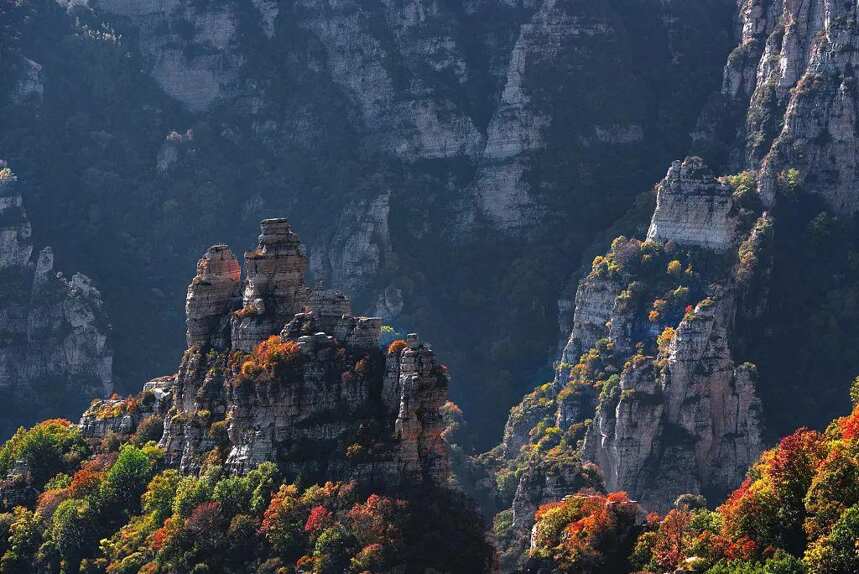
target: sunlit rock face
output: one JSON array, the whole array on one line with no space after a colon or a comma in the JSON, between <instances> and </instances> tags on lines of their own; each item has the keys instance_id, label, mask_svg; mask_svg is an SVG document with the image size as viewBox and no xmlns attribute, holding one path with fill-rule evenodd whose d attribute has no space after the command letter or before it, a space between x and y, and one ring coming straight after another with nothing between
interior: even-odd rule
<instances>
[{"instance_id":1,"label":"sunlit rock face","mask_svg":"<svg viewBox=\"0 0 859 574\"><path fill-rule=\"evenodd\" d=\"M89 278L79 272L68 279L54 269L54 255L51 247L44 247L34 261L31 225L23 206L22 184L5 164L0 169L0 288L3 294L0 304L0 394L3 398L0 419L0 434L8 434L21 424L31 423L39 418L71 414L93 398L109 395L113 388L111 347L108 339L110 330L100 294Z\"/></svg>"},{"instance_id":2,"label":"sunlit rock face","mask_svg":"<svg viewBox=\"0 0 859 574\"><path fill-rule=\"evenodd\" d=\"M441 484L448 478L449 466L441 408L447 400L448 377L430 347L413 334L389 349L380 348L381 318L353 316L350 299L339 290L307 288L304 279L307 263L301 243L286 219L263 220L257 248L245 254L244 280L235 257L225 245L211 246L200 260L186 300L188 346L176 375L149 383L149 409L165 419L161 442L168 462L187 472L196 472L208 461L218 460L234 473L243 473L266 461L278 462L288 473L330 479L355 479L366 483L390 485L432 483ZM96 404L80 423L95 439L110 431L129 434L140 424L141 416L118 411L114 417L97 416L121 405Z\"/></svg>"},{"instance_id":3,"label":"sunlit rock face","mask_svg":"<svg viewBox=\"0 0 859 574\"><path fill-rule=\"evenodd\" d=\"M197 274L188 288L186 302L187 332L187 342L189 346L206 344L212 336L226 314L235 304L239 294L241 269L237 260L227 246L217 245L208 249L197 265ZM214 344L220 347L224 346L224 341L218 341Z\"/></svg>"},{"instance_id":4,"label":"sunlit rock face","mask_svg":"<svg viewBox=\"0 0 859 574\"><path fill-rule=\"evenodd\" d=\"M733 205L730 188L714 178L713 174L700 158L692 157L682 161L674 162L665 178L657 187L657 203L647 235L648 239L662 242L673 241L681 245L695 246L724 251L735 242L735 220L730 216Z\"/></svg>"},{"instance_id":5,"label":"sunlit rock face","mask_svg":"<svg viewBox=\"0 0 859 574\"><path fill-rule=\"evenodd\" d=\"M697 307L679 326L670 347L657 359L643 357L628 363L621 376L619 397L612 401L602 401L586 437L582 455L599 465L608 489L628 491L648 508L666 510L675 498L684 493L724 493L736 486L748 467L762 450L760 402L756 395L754 368L746 365L734 365L728 341L735 303L731 293L721 293Z\"/></svg>"}]
</instances>

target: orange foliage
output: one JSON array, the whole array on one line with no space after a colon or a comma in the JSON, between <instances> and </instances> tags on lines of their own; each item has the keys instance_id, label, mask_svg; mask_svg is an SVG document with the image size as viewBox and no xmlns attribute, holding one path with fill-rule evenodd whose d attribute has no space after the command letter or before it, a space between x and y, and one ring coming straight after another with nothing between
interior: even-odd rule
<instances>
[{"instance_id":1,"label":"orange foliage","mask_svg":"<svg viewBox=\"0 0 859 574\"><path fill-rule=\"evenodd\" d=\"M782 439L767 466L767 473L773 480L781 482L795 481L799 480L805 484L802 493L806 490L814 470L826 455L826 448L824 437L815 431L802 428Z\"/></svg>"},{"instance_id":2,"label":"orange foliage","mask_svg":"<svg viewBox=\"0 0 859 574\"><path fill-rule=\"evenodd\" d=\"M158 551L165 547L170 538L174 530L172 518L167 518L161 528L155 530L150 537L150 547L154 550Z\"/></svg>"},{"instance_id":3,"label":"orange foliage","mask_svg":"<svg viewBox=\"0 0 859 574\"><path fill-rule=\"evenodd\" d=\"M95 470L85 467L75 473L68 488L69 495L73 498L82 498L91 493L96 491L104 475L104 471Z\"/></svg>"},{"instance_id":4,"label":"orange foliage","mask_svg":"<svg viewBox=\"0 0 859 574\"><path fill-rule=\"evenodd\" d=\"M67 428L72 425L71 421L65 419L57 418L52 419L47 419L41 422L36 426L40 428L54 427L58 426L63 428Z\"/></svg>"},{"instance_id":5,"label":"orange foliage","mask_svg":"<svg viewBox=\"0 0 859 574\"><path fill-rule=\"evenodd\" d=\"M400 533L396 525L398 514L405 511L407 503L403 501L381 496L376 494L371 494L364 504L355 504L347 515L352 522L357 532L361 532L364 540L387 543L400 537Z\"/></svg>"},{"instance_id":6,"label":"orange foliage","mask_svg":"<svg viewBox=\"0 0 859 574\"><path fill-rule=\"evenodd\" d=\"M756 542L747 536L743 536L735 540L728 542L724 549L724 555L730 560L752 560L757 552L758 546Z\"/></svg>"},{"instance_id":7,"label":"orange foliage","mask_svg":"<svg viewBox=\"0 0 859 574\"><path fill-rule=\"evenodd\" d=\"M268 534L274 531L281 523L286 522L290 514L295 511L298 504L299 491L295 485L282 485L276 494L272 496L270 503L264 513L260 529L262 533Z\"/></svg>"},{"instance_id":8,"label":"orange foliage","mask_svg":"<svg viewBox=\"0 0 859 574\"><path fill-rule=\"evenodd\" d=\"M44 517L50 517L58 506L61 503L69 498L67 491L68 490L60 488L62 489L50 489L43 492L39 495L37 505L37 510L40 515Z\"/></svg>"},{"instance_id":9,"label":"orange foliage","mask_svg":"<svg viewBox=\"0 0 859 574\"><path fill-rule=\"evenodd\" d=\"M388 354L399 354L403 350L409 346L406 341L402 339L397 339L390 343L387 350Z\"/></svg>"},{"instance_id":10,"label":"orange foliage","mask_svg":"<svg viewBox=\"0 0 859 574\"><path fill-rule=\"evenodd\" d=\"M271 377L276 376L278 369L296 364L300 357L300 347L298 343L290 340L284 341L280 337L275 335L258 344L251 355L246 357L241 364L240 373L243 379L253 379L264 373Z\"/></svg>"},{"instance_id":11,"label":"orange foliage","mask_svg":"<svg viewBox=\"0 0 859 574\"><path fill-rule=\"evenodd\" d=\"M841 432L844 439L849 440L859 439L859 405L857 405L849 416L839 419L838 423Z\"/></svg>"},{"instance_id":12,"label":"orange foliage","mask_svg":"<svg viewBox=\"0 0 859 574\"><path fill-rule=\"evenodd\" d=\"M264 368L268 368L277 363L286 363L294 360L297 356L299 352L299 344L295 341L284 341L278 336L272 336L259 344L254 351L254 356L258 363Z\"/></svg>"},{"instance_id":13,"label":"orange foliage","mask_svg":"<svg viewBox=\"0 0 859 574\"><path fill-rule=\"evenodd\" d=\"M678 568L680 564L685 558L684 554L687 547L688 539L687 530L691 521L691 512L674 509L670 511L660 525L659 534L652 550L654 562L667 571L672 571Z\"/></svg>"},{"instance_id":14,"label":"orange foliage","mask_svg":"<svg viewBox=\"0 0 859 574\"><path fill-rule=\"evenodd\" d=\"M579 494L568 497L561 501L541 506L536 514L535 547L532 554L552 559L562 572L588 571L586 565L619 561L614 567L620 568L634 541L639 506L629 499L625 492L615 492L608 495L596 494Z\"/></svg>"}]
</instances>

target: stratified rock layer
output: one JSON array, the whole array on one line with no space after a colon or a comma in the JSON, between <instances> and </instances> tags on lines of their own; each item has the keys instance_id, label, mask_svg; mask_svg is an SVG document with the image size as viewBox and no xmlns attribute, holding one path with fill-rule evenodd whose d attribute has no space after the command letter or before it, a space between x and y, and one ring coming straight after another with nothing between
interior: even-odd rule
<instances>
[{"instance_id":1,"label":"stratified rock layer","mask_svg":"<svg viewBox=\"0 0 859 574\"><path fill-rule=\"evenodd\" d=\"M108 340L109 327L99 292L86 276L78 273L68 279L54 270L54 256L50 246L41 250L36 261L32 260L33 246L30 223L24 208L17 178L4 164L0 166L0 304L0 435L7 435L21 424L29 424L39 419L71 414L94 397L106 396L112 392L112 353Z\"/></svg>"},{"instance_id":2,"label":"stratified rock layer","mask_svg":"<svg viewBox=\"0 0 859 574\"><path fill-rule=\"evenodd\" d=\"M657 203L647 235L648 240L663 241L671 240L683 245L698 246L720 251L728 248L735 240L735 221L730 216L733 206L730 187L716 180L701 158L693 157L674 162L663 181L657 186Z\"/></svg>"},{"instance_id":3,"label":"stratified rock layer","mask_svg":"<svg viewBox=\"0 0 859 574\"><path fill-rule=\"evenodd\" d=\"M285 219L267 219L260 222L261 231L257 248L245 253L246 278L242 291L242 309L232 320L232 347L247 352L267 336L280 332L282 326L308 303L310 291L304 284L304 275L307 270L307 259L299 239Z\"/></svg>"},{"instance_id":4,"label":"stratified rock layer","mask_svg":"<svg viewBox=\"0 0 859 574\"><path fill-rule=\"evenodd\" d=\"M197 265L197 274L188 288L186 302L187 332L187 346L202 345L206 344L218 328L227 311L231 310L239 294L241 269L237 260L227 246L217 245L208 249ZM217 340L215 346L224 347L224 340Z\"/></svg>"},{"instance_id":5,"label":"stratified rock layer","mask_svg":"<svg viewBox=\"0 0 859 574\"><path fill-rule=\"evenodd\" d=\"M511 468L536 470L554 459L563 460L573 475L584 461L597 464L606 490L624 490L650 510L665 511L680 494L695 493L718 499L739 484L747 468L762 449L760 403L756 390L756 368L750 364L736 365L730 344L739 306L746 315L754 314L762 293L750 291L769 275L769 263L763 251L771 226L771 218L761 212L755 224L753 210L735 203L733 187L716 179L699 157L675 162L657 189L657 202L646 241L617 237L606 255L595 258L591 272L578 284L570 335L557 364L554 380L531 393L512 410L498 454L502 474ZM538 485L519 481L512 508L536 497ZM520 529L529 522L519 514ZM560 488L559 497L573 493Z\"/></svg>"}]
</instances>

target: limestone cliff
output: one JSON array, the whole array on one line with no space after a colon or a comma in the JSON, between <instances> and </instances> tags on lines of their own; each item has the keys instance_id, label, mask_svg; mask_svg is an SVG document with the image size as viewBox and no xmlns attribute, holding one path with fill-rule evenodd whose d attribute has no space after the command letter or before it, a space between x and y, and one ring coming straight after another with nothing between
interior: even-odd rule
<instances>
[{"instance_id":1,"label":"limestone cliff","mask_svg":"<svg viewBox=\"0 0 859 574\"><path fill-rule=\"evenodd\" d=\"M773 272L770 242L779 233L778 200L793 202L800 191L821 198L824 207L839 216L856 212L856 93L853 69L857 44L855 3L770 1L738 2L738 44L725 65L722 89L701 115L692 147L711 158L721 173L745 172L738 177L716 179L699 158L675 162L656 190L656 206L646 238L668 250L721 252L722 263L705 272L706 284L683 294L667 293L646 307L648 322L636 317L633 303L644 293L650 298L654 276L625 275L622 268L648 247L624 240L579 283L574 303L562 301L561 310L569 308L571 334L563 349L549 403L535 419L565 421L562 388L576 380L582 364L608 350L620 354L613 384L604 387L584 444L583 456L600 464L608 488L627 490L654 508L665 507L673 495L686 491L715 495L734 485L763 443L759 369L749 363L735 364L737 351L753 360L769 360L750 339L764 335L766 329L750 320L767 314ZM580 422L591 415L577 411L580 401L575 397L572 406ZM735 324L742 317L746 331L738 334ZM701 270L680 267L681 275ZM795 206L781 211L786 220ZM527 427L517 435L523 438L533 426Z\"/></svg>"},{"instance_id":2,"label":"limestone cliff","mask_svg":"<svg viewBox=\"0 0 859 574\"><path fill-rule=\"evenodd\" d=\"M103 441L111 432L126 436L142 432L143 422L153 416L164 422L160 443L166 453L166 462L186 472L197 472L206 464L219 463L236 473L243 473L266 461L276 461L289 475L330 480L356 480L393 487L403 484L444 483L448 475L448 454L443 438L442 406L447 402L448 376L429 346L412 334L387 349L380 348L381 319L352 316L350 299L337 290L311 289L304 284L306 258L299 238L285 219L262 220L258 248L245 253L244 280L238 263L226 245L211 246L197 264L197 273L187 290L187 347L176 375L149 382L139 397L95 403L80 420L84 433L93 442Z\"/></svg>"},{"instance_id":3,"label":"limestone cliff","mask_svg":"<svg viewBox=\"0 0 859 574\"><path fill-rule=\"evenodd\" d=\"M714 139L719 140L729 159L726 171L757 170L761 197L769 207L773 204L780 174L788 168L796 169L812 193L819 194L836 213L849 214L859 209L855 188L857 180L856 106L858 95L855 77L859 36L856 31L857 9L856 3L825 0L798 2L787 0L744 0L738 3L739 44L730 56L724 71L723 84L718 104L702 117L701 128L697 135L703 148L709 147Z\"/></svg>"},{"instance_id":4,"label":"limestone cliff","mask_svg":"<svg viewBox=\"0 0 859 574\"><path fill-rule=\"evenodd\" d=\"M762 449L761 410L755 366L735 361L734 326L740 313L754 314L764 292L750 288L766 280L769 266L764 247L771 231L770 217L741 188L746 179L730 178L717 179L700 158L692 157L674 163L656 189L656 205L645 241L619 236L606 254L594 259L590 273L579 283L573 311L572 329L556 367L554 380L536 389L511 411L501 445L479 459L496 473L500 508L495 524L503 524L499 538L508 567L521 561L533 521L534 505L560 499L585 487L627 492L649 510L665 511L681 493L703 494L717 500L740 482L746 470Z\"/></svg>"},{"instance_id":5,"label":"limestone cliff","mask_svg":"<svg viewBox=\"0 0 859 574\"><path fill-rule=\"evenodd\" d=\"M109 395L112 391L112 353L108 338L110 330L100 294L88 277L78 272L69 279L54 270L54 255L50 247L44 247L35 259L31 225L23 205L22 185L5 163L0 163L0 285L3 295L0 304L0 394L1 402L0 435L10 435L20 424L29 424L38 419L71 414L92 398Z\"/></svg>"},{"instance_id":6,"label":"limestone cliff","mask_svg":"<svg viewBox=\"0 0 859 574\"><path fill-rule=\"evenodd\" d=\"M735 239L735 220L730 216L733 205L731 190L727 184L715 180L700 158L689 158L683 162L678 161L673 164L665 178L659 185L657 192L657 204L646 239L657 241L674 241L683 245L704 247L715 250L723 250L731 246Z\"/></svg>"}]
</instances>

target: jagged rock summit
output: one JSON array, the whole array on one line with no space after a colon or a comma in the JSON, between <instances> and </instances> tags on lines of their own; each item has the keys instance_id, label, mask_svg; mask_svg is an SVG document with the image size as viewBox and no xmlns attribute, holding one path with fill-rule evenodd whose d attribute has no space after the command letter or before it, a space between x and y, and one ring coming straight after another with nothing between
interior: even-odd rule
<instances>
[{"instance_id":1,"label":"jagged rock summit","mask_svg":"<svg viewBox=\"0 0 859 574\"><path fill-rule=\"evenodd\" d=\"M447 449L442 438L443 422L440 409L447 399L448 376L429 346L413 334L381 349L381 318L353 316L349 297L338 291L305 286L307 259L300 241L286 219L263 219L257 248L245 253L244 280L238 261L225 244L207 249L187 290L187 347L176 375L149 382L138 399L96 403L82 417L81 426L89 440L102 440L108 431L128 435L143 427L146 418L164 419L160 445L165 449L167 462L186 472L196 472L209 463L223 464L234 473L243 473L266 461L276 462L289 474L323 480L353 480L390 486L444 482L448 475Z\"/></svg>"}]
</instances>

